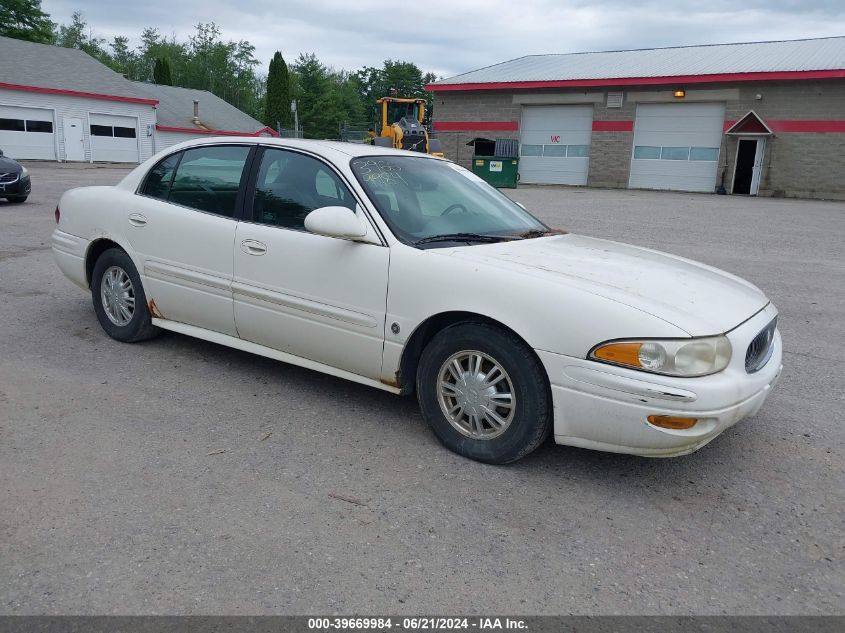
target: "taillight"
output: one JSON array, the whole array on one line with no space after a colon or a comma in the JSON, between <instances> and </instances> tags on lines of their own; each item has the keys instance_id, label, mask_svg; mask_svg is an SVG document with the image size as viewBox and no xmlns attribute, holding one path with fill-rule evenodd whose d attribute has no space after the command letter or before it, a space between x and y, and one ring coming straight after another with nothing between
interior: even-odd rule
<instances>
[{"instance_id":1,"label":"taillight","mask_svg":"<svg viewBox=\"0 0 845 633\"><path fill-rule=\"evenodd\" d=\"M54 213L55 219L56 224L59 224L60 220L61 214L59 206L57 206Z\"/></svg>"}]
</instances>

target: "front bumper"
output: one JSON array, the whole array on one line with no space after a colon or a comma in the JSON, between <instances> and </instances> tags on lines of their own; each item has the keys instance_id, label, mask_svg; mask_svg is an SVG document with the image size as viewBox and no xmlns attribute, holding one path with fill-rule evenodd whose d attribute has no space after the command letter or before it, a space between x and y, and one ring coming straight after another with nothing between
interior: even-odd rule
<instances>
[{"instance_id":1,"label":"front bumper","mask_svg":"<svg viewBox=\"0 0 845 633\"><path fill-rule=\"evenodd\" d=\"M676 456L693 452L744 418L756 414L770 393L782 370L782 342L779 331L775 334L772 357L758 372L749 375L745 369L745 351L751 341L778 313L770 303L765 309L727 334L733 349L732 360L725 370L713 375L694 378L677 378L655 375L596 362L537 350L550 378L554 407L554 435L556 443L600 450L646 456ZM699 418L699 422L689 430L671 430L657 427L646 421L649 415L661 415Z\"/></svg>"},{"instance_id":2,"label":"front bumper","mask_svg":"<svg viewBox=\"0 0 845 633\"><path fill-rule=\"evenodd\" d=\"M4 182L0 182L0 198L27 196L31 193L31 180L29 175L17 178L15 181L8 183Z\"/></svg>"}]
</instances>

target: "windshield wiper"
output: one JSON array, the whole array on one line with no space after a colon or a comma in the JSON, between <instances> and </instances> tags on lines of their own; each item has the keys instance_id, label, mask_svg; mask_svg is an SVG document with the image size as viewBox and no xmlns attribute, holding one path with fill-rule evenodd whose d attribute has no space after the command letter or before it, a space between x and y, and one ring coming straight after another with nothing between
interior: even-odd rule
<instances>
[{"instance_id":1,"label":"windshield wiper","mask_svg":"<svg viewBox=\"0 0 845 633\"><path fill-rule=\"evenodd\" d=\"M542 237L554 235L565 235L569 232L561 229L548 228L550 229L538 230L540 229L533 229L520 234L520 237L526 239Z\"/></svg>"},{"instance_id":2,"label":"windshield wiper","mask_svg":"<svg viewBox=\"0 0 845 633\"><path fill-rule=\"evenodd\" d=\"M470 242L491 243L521 238L514 236L502 236L478 234L474 233L460 232L462 233L455 233L436 235L420 239L412 243L416 246L429 243L450 241L461 242Z\"/></svg>"}]
</instances>

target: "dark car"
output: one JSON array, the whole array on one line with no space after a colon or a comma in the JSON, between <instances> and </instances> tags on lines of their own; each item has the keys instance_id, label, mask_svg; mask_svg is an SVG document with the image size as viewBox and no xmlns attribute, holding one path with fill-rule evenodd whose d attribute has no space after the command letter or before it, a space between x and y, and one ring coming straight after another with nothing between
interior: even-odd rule
<instances>
[{"instance_id":1,"label":"dark car","mask_svg":"<svg viewBox=\"0 0 845 633\"><path fill-rule=\"evenodd\" d=\"M13 159L4 156L2 150L0 150L0 198L5 198L8 202L18 203L25 202L31 191L31 182L30 177L26 168Z\"/></svg>"}]
</instances>

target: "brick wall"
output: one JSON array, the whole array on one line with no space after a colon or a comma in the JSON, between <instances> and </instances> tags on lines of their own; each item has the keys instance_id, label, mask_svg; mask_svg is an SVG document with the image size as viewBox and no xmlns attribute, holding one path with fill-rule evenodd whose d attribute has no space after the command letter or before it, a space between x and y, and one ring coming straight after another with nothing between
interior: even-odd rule
<instances>
[{"instance_id":1,"label":"brick wall","mask_svg":"<svg viewBox=\"0 0 845 633\"><path fill-rule=\"evenodd\" d=\"M521 114L521 106L513 103L513 96L512 92L488 91L467 92L434 93L434 121L519 121ZM519 139L518 131L511 132L497 131L442 132L437 131L436 136L441 142L445 156L467 168L470 168L473 147L465 145L476 137L489 138L502 138Z\"/></svg>"},{"instance_id":2,"label":"brick wall","mask_svg":"<svg viewBox=\"0 0 845 633\"><path fill-rule=\"evenodd\" d=\"M759 195L845 199L845 133L790 133L778 133L767 141ZM726 119L736 121L752 109L764 120L845 120L845 81L795 82L788 84L747 84L740 87L740 100L727 102ZM730 192L737 147L737 138L724 137L720 168L726 169L726 186Z\"/></svg>"},{"instance_id":3,"label":"brick wall","mask_svg":"<svg viewBox=\"0 0 845 633\"><path fill-rule=\"evenodd\" d=\"M782 132L767 141L759 195L845 199L845 133L794 133ZM687 87L687 100L709 100L725 102L727 120L737 120L753 109L763 120L845 120L845 80L780 83L711 84ZM514 93L507 91L476 91L472 92L438 92L434 94L436 121L520 121L522 106L514 102ZM593 132L588 186L605 187L627 187L633 140L632 132ZM623 108L606 108L606 90L588 93L585 99L600 96L600 102L594 105L594 121L635 121L637 100L674 101L667 87L625 89ZM446 156L465 166L469 167L472 149L465 144L477 136L489 138L518 138L519 132L468 131L464 132L436 132L442 142ZM723 136L717 184L724 170L727 190L731 188L737 145L737 138ZM568 98L586 93L576 90L568 91L556 89L548 92ZM520 94L543 94L542 90Z\"/></svg>"}]
</instances>

